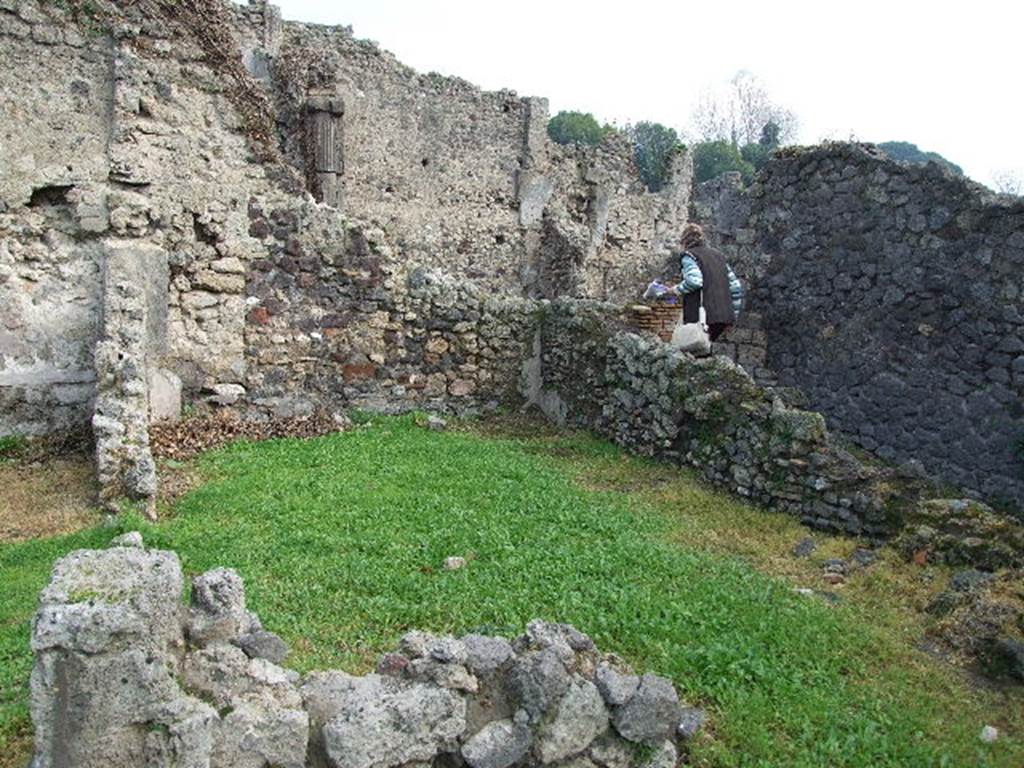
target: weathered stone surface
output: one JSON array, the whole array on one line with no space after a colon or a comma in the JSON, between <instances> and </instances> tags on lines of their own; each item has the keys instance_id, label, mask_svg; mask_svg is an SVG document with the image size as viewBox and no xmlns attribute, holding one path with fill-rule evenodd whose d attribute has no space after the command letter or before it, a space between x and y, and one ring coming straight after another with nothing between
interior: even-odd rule
<instances>
[{"instance_id":1,"label":"weathered stone surface","mask_svg":"<svg viewBox=\"0 0 1024 768\"><path fill-rule=\"evenodd\" d=\"M609 665L604 664L598 667L595 680L597 686L604 699L609 705L616 706L624 704L636 693L640 683L640 676L622 674Z\"/></svg>"},{"instance_id":2,"label":"weathered stone surface","mask_svg":"<svg viewBox=\"0 0 1024 768\"><path fill-rule=\"evenodd\" d=\"M519 657L511 671L509 681L510 689L522 708L529 714L532 720L537 720L545 712L549 711L568 689L570 684L570 676L561 657L554 648L546 648L538 652Z\"/></svg>"},{"instance_id":3,"label":"weathered stone surface","mask_svg":"<svg viewBox=\"0 0 1024 768\"><path fill-rule=\"evenodd\" d=\"M504 666L513 656L513 650L511 644L503 638L472 634L461 638L467 654L466 665L471 672L481 676L493 674Z\"/></svg>"},{"instance_id":4,"label":"weathered stone surface","mask_svg":"<svg viewBox=\"0 0 1024 768\"><path fill-rule=\"evenodd\" d=\"M47 768L70 765L92 768L143 765L149 755L158 754L188 766L206 765L212 752L215 711L183 693L171 673L184 646L181 616L182 573L176 554L117 545L105 550L79 550L68 555L56 563L51 580L40 596L40 606L33 622L32 647L37 659L31 676L31 707L35 731L34 767Z\"/></svg>"},{"instance_id":5,"label":"weathered stone surface","mask_svg":"<svg viewBox=\"0 0 1024 768\"><path fill-rule=\"evenodd\" d=\"M244 585L238 573L232 569L219 568L194 577L192 585L192 603L189 613L188 635L190 643L200 646L233 640L251 629L251 618L246 609Z\"/></svg>"},{"instance_id":6,"label":"weathered stone surface","mask_svg":"<svg viewBox=\"0 0 1024 768\"><path fill-rule=\"evenodd\" d=\"M810 407L827 415L831 428L885 459L900 463L916 460L928 474L969 490L971 496L1011 501L1020 512L1024 504L1024 481L1014 443L1024 428L1024 412L1013 405L1020 400L1024 378L1016 374L1013 361L1024 318L1018 309L1024 286L1020 272L1020 198L999 198L966 178L956 178L936 166L905 168L873 146L853 143L801 149L769 162L746 190L738 178L719 178L695 188L694 208L715 246L722 248L749 289L747 304L757 315L757 323L742 318L730 352L762 381L801 388ZM763 339L760 349L752 342L757 334Z\"/></svg>"},{"instance_id":7,"label":"weathered stone surface","mask_svg":"<svg viewBox=\"0 0 1024 768\"><path fill-rule=\"evenodd\" d=\"M36 768L57 768L65 763L96 768L133 768L137 765L242 768L387 768L459 760L473 768L550 765L583 768L666 768L675 753L671 740L680 715L675 692L665 680L647 674L636 687L627 671L612 679L607 672L622 660L601 656L588 637L569 625L533 621L515 642L472 634L460 639L414 631L401 638L400 649L381 658L380 673L357 677L334 671L310 673L305 679L273 662L287 649L245 607L244 586L235 571L221 567L194 578L190 612L183 611L181 569L175 554L141 549L141 537L128 535L104 550L75 552L58 562L33 625L32 715L36 728ZM601 668L604 687L614 691L637 689L622 705L607 704L595 681ZM658 747L650 754L635 749L622 736Z\"/></svg>"},{"instance_id":8,"label":"weathered stone surface","mask_svg":"<svg viewBox=\"0 0 1024 768\"><path fill-rule=\"evenodd\" d=\"M525 757L531 746L532 738L530 729L524 724L508 719L489 723L474 735L462 746L461 755L472 768L507 768Z\"/></svg>"},{"instance_id":9,"label":"weathered stone surface","mask_svg":"<svg viewBox=\"0 0 1024 768\"><path fill-rule=\"evenodd\" d=\"M572 683L558 705L553 718L541 726L537 739L537 752L543 764L553 763L581 752L608 728L609 718L601 696L596 687L588 681L577 678Z\"/></svg>"},{"instance_id":10,"label":"weathered stone surface","mask_svg":"<svg viewBox=\"0 0 1024 768\"><path fill-rule=\"evenodd\" d=\"M232 641L250 658L262 658L274 664L279 664L283 662L289 653L288 645L277 635L263 629L258 629L244 633Z\"/></svg>"},{"instance_id":11,"label":"weathered stone surface","mask_svg":"<svg viewBox=\"0 0 1024 768\"><path fill-rule=\"evenodd\" d=\"M896 543L909 557L924 551L930 558L954 565L970 565L987 571L1024 564L1024 526L1000 514L981 502L968 499L935 499L921 502L906 514L907 529L902 533Z\"/></svg>"},{"instance_id":12,"label":"weathered stone surface","mask_svg":"<svg viewBox=\"0 0 1024 768\"><path fill-rule=\"evenodd\" d=\"M235 704L223 718L217 729L211 766L228 766L240 768L264 768L268 766L279 766L283 768L304 768L309 729L308 716L304 711L271 706L264 704L243 701Z\"/></svg>"},{"instance_id":13,"label":"weathered stone surface","mask_svg":"<svg viewBox=\"0 0 1024 768\"><path fill-rule=\"evenodd\" d=\"M681 711L680 719L677 729L677 734L680 739L689 739L696 735L702 728L707 718L706 712L703 709L695 707L683 707Z\"/></svg>"},{"instance_id":14,"label":"weathered stone surface","mask_svg":"<svg viewBox=\"0 0 1024 768\"><path fill-rule=\"evenodd\" d=\"M37 652L56 647L92 654L132 647L161 651L181 645L181 597L183 586L180 563L175 553L118 546L107 550L78 550L61 559L55 566L51 580L40 596L40 605L33 623L32 648Z\"/></svg>"},{"instance_id":15,"label":"weathered stone surface","mask_svg":"<svg viewBox=\"0 0 1024 768\"><path fill-rule=\"evenodd\" d=\"M231 707L241 701L251 701L286 709L301 709L301 696L296 686L297 675L262 658L250 658L238 647L224 643L219 643L193 652L186 656L182 670L182 679L189 690L200 693L220 708Z\"/></svg>"},{"instance_id":16,"label":"weathered stone surface","mask_svg":"<svg viewBox=\"0 0 1024 768\"><path fill-rule=\"evenodd\" d=\"M621 332L612 307L595 303L558 300L545 309L539 340L539 377L532 394L535 403L558 406L549 416L596 430L636 453L694 465L711 481L748 498L798 516L805 524L838 532L886 536L900 524L891 508L903 489L892 471L863 464L820 429L821 417L789 408L768 389L758 386L746 371L724 357L697 358L677 352L656 338Z\"/></svg>"},{"instance_id":17,"label":"weathered stone surface","mask_svg":"<svg viewBox=\"0 0 1024 768\"><path fill-rule=\"evenodd\" d=\"M654 746L674 737L680 719L681 709L677 693L671 683L664 678L648 674L642 677L637 692L623 705L614 711L612 721L616 730L625 738L631 741L644 743Z\"/></svg>"},{"instance_id":18,"label":"weathered stone surface","mask_svg":"<svg viewBox=\"0 0 1024 768\"><path fill-rule=\"evenodd\" d=\"M219 405L227 406L235 404L241 399L245 397L246 391L245 387L239 384L227 383L218 383L210 387L211 394L206 397L206 401Z\"/></svg>"},{"instance_id":19,"label":"weathered stone surface","mask_svg":"<svg viewBox=\"0 0 1024 768\"><path fill-rule=\"evenodd\" d=\"M144 547L143 536L137 531L131 531L116 537L112 540L109 546L114 547L128 547L140 549Z\"/></svg>"},{"instance_id":20,"label":"weathered stone surface","mask_svg":"<svg viewBox=\"0 0 1024 768\"><path fill-rule=\"evenodd\" d=\"M176 421L181 417L182 407L182 386L180 378L172 372L162 369L151 369L149 375L149 413L150 421Z\"/></svg>"},{"instance_id":21,"label":"weathered stone surface","mask_svg":"<svg viewBox=\"0 0 1024 768\"><path fill-rule=\"evenodd\" d=\"M407 684L385 677L371 675L353 680L352 686L338 708L323 727L324 748L331 768L392 768L412 762L429 762L441 752L452 750L465 729L465 701L446 690L418 683Z\"/></svg>"},{"instance_id":22,"label":"weathered stone surface","mask_svg":"<svg viewBox=\"0 0 1024 768\"><path fill-rule=\"evenodd\" d=\"M674 742L666 740L659 745L650 759L643 764L642 768L675 768L678 761L678 752Z\"/></svg>"}]
</instances>

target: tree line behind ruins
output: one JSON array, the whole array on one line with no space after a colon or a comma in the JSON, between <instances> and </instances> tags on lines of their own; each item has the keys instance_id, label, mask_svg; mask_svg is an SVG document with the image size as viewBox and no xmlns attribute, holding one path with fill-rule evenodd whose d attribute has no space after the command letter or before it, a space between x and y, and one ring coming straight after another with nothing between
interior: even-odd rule
<instances>
[{"instance_id":1,"label":"tree line behind ruins","mask_svg":"<svg viewBox=\"0 0 1024 768\"><path fill-rule=\"evenodd\" d=\"M797 114L773 100L762 82L749 71L740 71L720 90L706 89L699 98L691 114L690 123L684 133L692 144L695 181L703 182L727 172L738 172L747 184L776 150L795 141L799 125ZM666 183L672 155L687 148L682 137L675 129L654 121L641 121L620 126L600 123L590 112L562 111L552 117L548 126L549 137L557 143L592 145L600 144L609 134L622 133L633 143L637 165L644 182L651 191L659 191ZM889 141L876 145L898 162L909 164L936 163L956 176L964 176L962 168L936 152L923 151L908 141ZM1024 180L1007 171L993 173L994 188L998 193L1024 195Z\"/></svg>"}]
</instances>

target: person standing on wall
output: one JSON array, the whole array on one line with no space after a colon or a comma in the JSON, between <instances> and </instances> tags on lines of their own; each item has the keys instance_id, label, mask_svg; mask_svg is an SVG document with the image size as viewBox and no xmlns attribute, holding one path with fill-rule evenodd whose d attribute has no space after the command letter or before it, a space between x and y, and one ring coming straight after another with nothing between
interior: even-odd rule
<instances>
[{"instance_id":1,"label":"person standing on wall","mask_svg":"<svg viewBox=\"0 0 1024 768\"><path fill-rule=\"evenodd\" d=\"M695 323L699 321L699 311L702 300L704 305L710 340L714 341L720 337L736 323L742 306L744 292L741 284L721 252L706 245L703 229L698 225L691 223L684 227L680 243L683 250L681 257L682 281L672 289L677 294L683 296L683 323Z\"/></svg>"}]
</instances>

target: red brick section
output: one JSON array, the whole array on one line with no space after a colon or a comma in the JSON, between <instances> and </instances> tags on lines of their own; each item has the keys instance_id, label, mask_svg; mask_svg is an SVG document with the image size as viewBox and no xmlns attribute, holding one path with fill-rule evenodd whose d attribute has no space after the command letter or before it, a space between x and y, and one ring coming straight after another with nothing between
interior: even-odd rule
<instances>
[{"instance_id":1,"label":"red brick section","mask_svg":"<svg viewBox=\"0 0 1024 768\"><path fill-rule=\"evenodd\" d=\"M378 367L374 364L366 363L364 364L347 364L342 366L342 375L345 381L350 381L365 380L374 378Z\"/></svg>"},{"instance_id":2,"label":"red brick section","mask_svg":"<svg viewBox=\"0 0 1024 768\"><path fill-rule=\"evenodd\" d=\"M630 308L628 315L628 323L630 327L641 333L647 333L655 335L667 342L671 340L674 328L679 320L682 308L681 304L672 305L659 302L654 304L636 305Z\"/></svg>"}]
</instances>

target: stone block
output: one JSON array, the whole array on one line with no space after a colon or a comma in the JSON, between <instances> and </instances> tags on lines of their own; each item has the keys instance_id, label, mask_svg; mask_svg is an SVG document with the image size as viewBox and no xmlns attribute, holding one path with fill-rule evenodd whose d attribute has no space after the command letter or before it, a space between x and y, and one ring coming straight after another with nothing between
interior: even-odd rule
<instances>
[{"instance_id":1,"label":"stone block","mask_svg":"<svg viewBox=\"0 0 1024 768\"><path fill-rule=\"evenodd\" d=\"M180 420L182 408L182 383L180 378L171 371L164 369L155 369L150 372L149 379L149 414L150 422L175 421Z\"/></svg>"}]
</instances>

